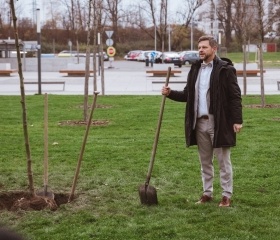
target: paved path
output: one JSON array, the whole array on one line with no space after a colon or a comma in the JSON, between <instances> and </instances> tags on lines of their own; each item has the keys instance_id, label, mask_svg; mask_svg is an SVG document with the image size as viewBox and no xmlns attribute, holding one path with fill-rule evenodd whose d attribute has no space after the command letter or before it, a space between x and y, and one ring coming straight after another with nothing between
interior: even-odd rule
<instances>
[{"instance_id":1,"label":"paved path","mask_svg":"<svg viewBox=\"0 0 280 240\"><path fill-rule=\"evenodd\" d=\"M121 61L117 61L110 64L109 62L105 62L105 95L159 95L162 84L155 84L153 81L165 80L165 77L152 77L152 74L146 74L146 70L151 69L151 67L146 67L144 63ZM41 84L42 93L48 92L52 94L69 95L82 95L84 92L84 77L69 77L58 72L41 72L41 81L47 82L50 81L61 81L65 82L65 89L62 84ZM19 77L17 73L10 76L0 76L0 95L20 95ZM266 69L266 73L264 74L265 90L265 94L280 94L280 92L277 88L277 81L280 81L280 69ZM170 87L173 89L182 90L186 83L172 83L172 81L185 81L190 68L184 65L181 69L176 67L175 68L182 71L182 73L170 78ZM260 94L260 77L247 77L247 94ZM38 84L29 84L24 86L26 95L32 95L38 93ZM23 74L26 82L34 81L37 82L38 76L38 72L24 72ZM101 91L101 77L97 73L97 83L98 91ZM239 76L238 80L240 87L243 93L243 78ZM93 75L90 78L90 86L89 91L92 92L93 86ZM109 68L109 66L113 66L113 68Z\"/></svg>"}]
</instances>

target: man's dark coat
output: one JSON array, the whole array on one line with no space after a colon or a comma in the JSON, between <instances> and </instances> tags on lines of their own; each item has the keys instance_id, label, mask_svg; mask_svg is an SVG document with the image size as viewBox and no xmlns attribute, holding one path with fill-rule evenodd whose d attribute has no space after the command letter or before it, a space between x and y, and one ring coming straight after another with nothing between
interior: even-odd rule
<instances>
[{"instance_id":1,"label":"man's dark coat","mask_svg":"<svg viewBox=\"0 0 280 240\"><path fill-rule=\"evenodd\" d=\"M213 59L213 69L210 78L210 86L209 90L210 96L209 114L214 114L214 135L213 146L214 148L223 147L231 147L236 145L236 135L233 129L233 124L243 124L242 115L241 92L237 80L235 68L231 64L216 57ZM202 61L200 60L191 65L191 68L187 78L187 83L183 91L178 91L172 90L168 96L170 99L181 102L187 102L185 116L185 134L187 146L195 145L197 144L196 140L195 131L193 128L194 120L195 86Z\"/></svg>"}]
</instances>

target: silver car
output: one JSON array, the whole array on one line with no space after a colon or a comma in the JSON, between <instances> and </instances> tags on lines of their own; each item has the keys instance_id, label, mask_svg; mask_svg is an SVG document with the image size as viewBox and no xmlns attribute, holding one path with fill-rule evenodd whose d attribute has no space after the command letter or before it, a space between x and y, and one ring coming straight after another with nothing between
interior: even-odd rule
<instances>
[{"instance_id":1,"label":"silver car","mask_svg":"<svg viewBox=\"0 0 280 240\"><path fill-rule=\"evenodd\" d=\"M180 55L182 59L183 64L189 63L187 64L192 64L196 61L200 59L199 54L199 52L197 51L185 51L180 54Z\"/></svg>"},{"instance_id":2,"label":"silver car","mask_svg":"<svg viewBox=\"0 0 280 240\"><path fill-rule=\"evenodd\" d=\"M175 66L182 67L183 62L182 61L180 55L176 52L163 52L160 58L161 58L161 62L164 63L173 63Z\"/></svg>"}]
</instances>

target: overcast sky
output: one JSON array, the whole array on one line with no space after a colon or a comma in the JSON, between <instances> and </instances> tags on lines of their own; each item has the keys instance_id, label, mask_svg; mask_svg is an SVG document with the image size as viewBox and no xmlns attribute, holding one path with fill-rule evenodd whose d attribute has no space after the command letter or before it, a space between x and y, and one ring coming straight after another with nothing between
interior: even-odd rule
<instances>
[{"instance_id":1,"label":"overcast sky","mask_svg":"<svg viewBox=\"0 0 280 240\"><path fill-rule=\"evenodd\" d=\"M46 15L47 13L44 8L44 3L47 4L51 1L49 0L18 0L18 4L24 9L24 13L23 11L24 16L32 18L36 17L36 13L33 12L38 8L40 8L42 20L46 18ZM169 0L170 2L170 6L169 4L170 10L170 14L174 16L175 15L177 10L181 8L179 7L182 6L182 0ZM122 0L123 7L124 6L129 6L130 4L134 4L142 0Z\"/></svg>"},{"instance_id":2,"label":"overcast sky","mask_svg":"<svg viewBox=\"0 0 280 240\"><path fill-rule=\"evenodd\" d=\"M20 9L20 13L21 17L27 17L32 18L30 19L36 18L36 9L38 8L42 9L42 13L43 11L43 9L41 5L41 1L39 0L17 0L19 1L15 1L15 5Z\"/></svg>"}]
</instances>

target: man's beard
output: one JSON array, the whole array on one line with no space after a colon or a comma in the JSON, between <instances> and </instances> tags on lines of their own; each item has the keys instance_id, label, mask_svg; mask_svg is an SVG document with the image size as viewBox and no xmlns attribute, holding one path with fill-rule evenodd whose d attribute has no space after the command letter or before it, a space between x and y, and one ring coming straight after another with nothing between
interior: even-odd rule
<instances>
[{"instance_id":1,"label":"man's beard","mask_svg":"<svg viewBox=\"0 0 280 240\"><path fill-rule=\"evenodd\" d=\"M212 55L205 53L207 54L204 54L203 58L200 54L200 59L206 62L207 62L207 61L210 57Z\"/></svg>"}]
</instances>

